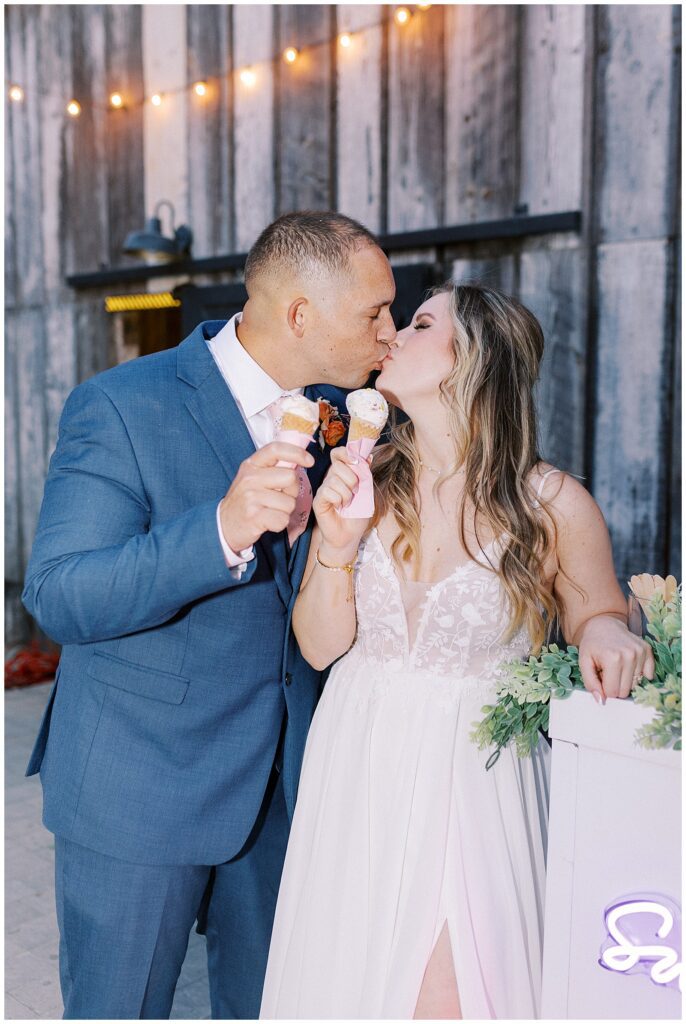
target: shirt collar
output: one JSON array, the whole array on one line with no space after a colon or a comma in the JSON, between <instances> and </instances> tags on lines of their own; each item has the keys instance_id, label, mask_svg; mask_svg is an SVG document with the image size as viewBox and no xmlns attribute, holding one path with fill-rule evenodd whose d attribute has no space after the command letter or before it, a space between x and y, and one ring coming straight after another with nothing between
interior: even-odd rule
<instances>
[{"instance_id":1,"label":"shirt collar","mask_svg":"<svg viewBox=\"0 0 686 1024\"><path fill-rule=\"evenodd\" d=\"M303 393L304 389L299 388L286 391L280 387L244 348L237 335L236 326L243 319L240 311L231 318L212 340L212 345L220 364L223 373L228 382L234 396L238 400L245 415L249 418L263 411L284 394L298 395Z\"/></svg>"}]
</instances>

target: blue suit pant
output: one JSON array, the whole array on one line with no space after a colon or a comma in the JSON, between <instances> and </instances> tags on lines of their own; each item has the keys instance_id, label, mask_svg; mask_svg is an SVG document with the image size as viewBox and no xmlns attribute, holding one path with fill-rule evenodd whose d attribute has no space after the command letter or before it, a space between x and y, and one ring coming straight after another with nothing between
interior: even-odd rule
<instances>
[{"instance_id":1,"label":"blue suit pant","mask_svg":"<svg viewBox=\"0 0 686 1024\"><path fill-rule=\"evenodd\" d=\"M258 817L244 846L233 859L218 865L159 866L129 863L91 850L55 835L56 896L60 943L60 976L66 1019L168 1019L175 989L187 949L190 932L197 918L200 930L206 933L212 1019L258 1019L278 890L288 839L289 825L280 772L273 768Z\"/></svg>"}]
</instances>

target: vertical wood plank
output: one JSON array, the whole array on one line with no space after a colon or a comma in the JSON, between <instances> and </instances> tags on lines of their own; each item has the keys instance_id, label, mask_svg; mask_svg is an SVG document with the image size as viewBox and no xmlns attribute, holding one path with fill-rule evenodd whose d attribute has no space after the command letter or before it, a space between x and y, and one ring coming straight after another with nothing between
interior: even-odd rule
<instances>
[{"instance_id":1,"label":"vertical wood plank","mask_svg":"<svg viewBox=\"0 0 686 1024\"><path fill-rule=\"evenodd\" d=\"M41 96L40 111L40 132L42 157L41 174L41 199L35 224L40 225L44 258L44 279L45 299L48 303L72 298L64 282L65 237L80 236L81 220L75 224L71 214L89 206L91 191L86 189L81 208L77 202L74 210L66 211L64 200L71 178L66 158L65 134L71 129L78 130L81 126L67 124L69 119L64 107L70 98L72 74L72 22L55 6L42 5L39 10L35 28L42 59L38 68L37 85ZM87 151L81 155L78 167L79 172L92 167L91 153ZM96 220L89 235L93 237L100 225ZM85 117L91 116L87 105Z\"/></svg>"},{"instance_id":2,"label":"vertical wood plank","mask_svg":"<svg viewBox=\"0 0 686 1024\"><path fill-rule=\"evenodd\" d=\"M47 469L46 452L45 359L44 314L39 308L17 311L14 323L16 344L17 412L16 426L18 437L21 549L22 568L27 566L43 493L44 482Z\"/></svg>"},{"instance_id":3,"label":"vertical wood plank","mask_svg":"<svg viewBox=\"0 0 686 1024\"><path fill-rule=\"evenodd\" d=\"M288 65L282 60L275 61L275 82L276 190L277 214L302 209L329 209L335 205L332 163L334 132L332 112L335 47L330 41L335 29L336 10L334 5L309 5L297 4L274 8L277 50L278 54L291 45L300 51L297 61Z\"/></svg>"},{"instance_id":4,"label":"vertical wood plank","mask_svg":"<svg viewBox=\"0 0 686 1024\"><path fill-rule=\"evenodd\" d=\"M390 231L412 230L440 225L444 218L444 93L444 8L435 4L427 11L417 11L406 25L400 26L393 19L389 31L388 194L388 226Z\"/></svg>"},{"instance_id":5,"label":"vertical wood plank","mask_svg":"<svg viewBox=\"0 0 686 1024\"><path fill-rule=\"evenodd\" d=\"M382 131L382 50L383 46L382 5L343 4L338 6L338 31L352 33L352 45L347 49L339 45L337 68L337 191L339 211L358 220L374 232L382 232L382 190L385 186L382 176L382 148L385 144Z\"/></svg>"},{"instance_id":6,"label":"vertical wood plank","mask_svg":"<svg viewBox=\"0 0 686 1024\"><path fill-rule=\"evenodd\" d=\"M666 336L666 301L665 286L669 248L664 240L646 241L624 245L609 244L598 247L598 345L595 414L595 441L592 473L594 494L610 527L618 577L623 585L635 572L664 573L668 499L665 455L668 449L669 408L661 398L664 394L665 375L670 364L669 341Z\"/></svg>"},{"instance_id":7,"label":"vertical wood plank","mask_svg":"<svg viewBox=\"0 0 686 1024\"><path fill-rule=\"evenodd\" d=\"M247 252L260 233L273 220L275 209L274 180L274 75L272 60L274 42L273 9L271 5L249 5L233 6L233 28L234 64L237 69L248 68L254 71L256 78L253 85L247 84L234 77L234 178L235 242L237 251Z\"/></svg>"},{"instance_id":8,"label":"vertical wood plank","mask_svg":"<svg viewBox=\"0 0 686 1024\"><path fill-rule=\"evenodd\" d=\"M585 37L585 14L583 5L528 4L523 6L521 77L521 101L519 130L521 134L519 202L526 204L530 214L576 209L580 208L583 138L582 107Z\"/></svg>"},{"instance_id":9,"label":"vertical wood plank","mask_svg":"<svg viewBox=\"0 0 686 1024\"><path fill-rule=\"evenodd\" d=\"M581 477L584 473L585 402L587 377L586 338L579 312L583 305L584 263L580 249L567 243L558 248L532 248L519 256L519 283L517 298L535 314L541 324L545 340L544 353L536 395L541 456L559 468Z\"/></svg>"},{"instance_id":10,"label":"vertical wood plank","mask_svg":"<svg viewBox=\"0 0 686 1024\"><path fill-rule=\"evenodd\" d=\"M189 216L194 235L193 253L197 256L212 255L234 250L233 177L233 82L231 72L231 5L200 5L186 5L188 50L188 82L208 79L208 92L203 98L191 91L188 101L188 150Z\"/></svg>"},{"instance_id":11,"label":"vertical wood plank","mask_svg":"<svg viewBox=\"0 0 686 1024\"><path fill-rule=\"evenodd\" d=\"M682 484L682 446L681 442L682 420L682 398L681 391L682 369L681 306L681 246L677 245L674 287L676 291L673 320L674 340L674 363L672 375L671 441L670 492L669 525L669 541L666 571L676 576L677 580L681 581L682 563L681 547L682 535L682 502L681 498Z\"/></svg>"},{"instance_id":12,"label":"vertical wood plank","mask_svg":"<svg viewBox=\"0 0 686 1024\"><path fill-rule=\"evenodd\" d=\"M55 120L48 130L51 150L59 149L59 158L56 168L46 168L45 175L48 195L58 189L57 253L53 239L50 252L51 276L51 286L54 298L66 300L71 291L64 286L63 278L66 274L99 266L111 262L122 263L121 254L110 250L110 218L112 214L108 206L109 160L110 153L107 68L106 10L98 6L74 6L63 10L43 8L42 39L47 49L53 34L61 41L61 51L54 66L54 74L64 76L49 82L50 67L43 84L49 99L46 120L54 114ZM69 117L63 109L68 98L75 98L81 104L81 115L76 118ZM118 180L114 168L113 186L119 190L127 184ZM47 221L44 229L46 233L54 232L54 223ZM119 111L120 121L128 119L129 111ZM126 96L125 84L118 83L116 87ZM118 208L116 202L112 211L116 220ZM69 38L63 33L68 28ZM65 81L68 94L64 95Z\"/></svg>"},{"instance_id":13,"label":"vertical wood plank","mask_svg":"<svg viewBox=\"0 0 686 1024\"><path fill-rule=\"evenodd\" d=\"M6 308L11 308L17 303L18 289L18 282L16 261L17 241L17 212L15 208L15 190L13 148L13 124L16 132L16 123L17 111L13 109L14 104L6 100L7 108L4 121L5 161L4 199L5 203L4 282L4 299ZM12 8L6 4L3 14L4 32L4 52L6 73L11 85L14 81L11 50Z\"/></svg>"},{"instance_id":14,"label":"vertical wood plank","mask_svg":"<svg viewBox=\"0 0 686 1024\"><path fill-rule=\"evenodd\" d=\"M447 223L492 219L511 215L518 193L518 89L519 11L517 5L446 5L446 130L445 143L446 175L445 218Z\"/></svg>"},{"instance_id":15,"label":"vertical wood plank","mask_svg":"<svg viewBox=\"0 0 686 1024\"><path fill-rule=\"evenodd\" d=\"M14 311L8 309L5 316L4 391L5 442L4 459L5 483L5 580L17 584L21 582L23 575L21 536L18 436L19 403L18 398L16 364L17 332L16 327L18 314Z\"/></svg>"},{"instance_id":16,"label":"vertical wood plank","mask_svg":"<svg viewBox=\"0 0 686 1024\"><path fill-rule=\"evenodd\" d=\"M123 263L122 246L128 232L143 225L145 217L143 130L143 109L140 103L144 94L142 50L142 5L106 5L105 40L107 96L116 91L137 104L129 107L107 110L106 154L109 237L109 259L112 266Z\"/></svg>"},{"instance_id":17,"label":"vertical wood plank","mask_svg":"<svg viewBox=\"0 0 686 1024\"><path fill-rule=\"evenodd\" d=\"M40 8L36 6L11 5L6 10L9 41L9 75L26 91L22 103L9 103L8 119L11 150L7 154L13 185L11 208L14 212L13 234L15 277L15 299L18 305L38 305L44 301L42 237L35 224L34 212L41 193L40 95L36 86L41 55L38 51L38 36L36 25Z\"/></svg>"},{"instance_id":18,"label":"vertical wood plank","mask_svg":"<svg viewBox=\"0 0 686 1024\"><path fill-rule=\"evenodd\" d=\"M601 241L634 238L656 238L670 233L676 168L673 161L674 91L679 89L678 77L672 74L679 44L672 5L600 5L598 75L599 93L597 134L602 143L602 158L598 180L598 205Z\"/></svg>"},{"instance_id":19,"label":"vertical wood plank","mask_svg":"<svg viewBox=\"0 0 686 1024\"><path fill-rule=\"evenodd\" d=\"M187 70L186 6L182 5L170 5L144 4L143 9L143 78L145 95L148 99L143 112L145 218L151 217L157 202L165 198L174 205L177 226L189 222L188 140L187 113L189 97L186 91L176 92L186 84ZM162 104L156 108L148 100L156 92L162 96ZM165 232L169 229L167 209L162 212Z\"/></svg>"},{"instance_id":20,"label":"vertical wood plank","mask_svg":"<svg viewBox=\"0 0 686 1024\"><path fill-rule=\"evenodd\" d=\"M73 303L48 308L44 313L45 351L44 389L43 399L45 404L45 456L47 464L56 444L59 420L68 395L78 383L77 373L78 369L75 323L75 307Z\"/></svg>"},{"instance_id":21,"label":"vertical wood plank","mask_svg":"<svg viewBox=\"0 0 686 1024\"><path fill-rule=\"evenodd\" d=\"M675 71L676 28L673 8L660 5L653 7L598 7L598 58L595 71L597 116L594 142L596 175L597 260L595 283L597 313L596 372L592 393L591 456L593 491L608 520L613 535L619 578L623 585L632 572L665 573L668 550L670 372L673 362L673 326L670 308L673 249L667 238L673 226L677 180L673 157L678 126L678 76Z\"/></svg>"},{"instance_id":22,"label":"vertical wood plank","mask_svg":"<svg viewBox=\"0 0 686 1024\"><path fill-rule=\"evenodd\" d=\"M88 294L80 298L74 307L74 324L76 367L77 380L81 382L108 368L110 364L109 354L113 346L114 317L106 313L104 307L104 290L100 294L95 289L93 294Z\"/></svg>"}]
</instances>

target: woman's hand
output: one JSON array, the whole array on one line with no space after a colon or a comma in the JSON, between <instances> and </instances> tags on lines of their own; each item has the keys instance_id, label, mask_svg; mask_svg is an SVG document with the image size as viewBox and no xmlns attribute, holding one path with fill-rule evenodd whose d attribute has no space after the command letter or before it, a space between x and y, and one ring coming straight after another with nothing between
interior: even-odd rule
<instances>
[{"instance_id":1,"label":"woman's hand","mask_svg":"<svg viewBox=\"0 0 686 1024\"><path fill-rule=\"evenodd\" d=\"M612 616L600 614L593 617L583 625L579 631L581 635L578 641L580 669L585 688L590 691L598 702L603 703L605 698L627 698L642 677L653 679L655 670L654 658L649 644L629 631L621 620Z\"/></svg>"},{"instance_id":2,"label":"woman's hand","mask_svg":"<svg viewBox=\"0 0 686 1024\"><path fill-rule=\"evenodd\" d=\"M322 538L322 557L342 557L348 561L352 560L357 552L360 541L369 523L370 519L343 518L338 511L350 503L358 484L357 475L351 467L354 463L346 449L342 447L333 449L331 455L331 465L313 500L313 507Z\"/></svg>"}]
</instances>

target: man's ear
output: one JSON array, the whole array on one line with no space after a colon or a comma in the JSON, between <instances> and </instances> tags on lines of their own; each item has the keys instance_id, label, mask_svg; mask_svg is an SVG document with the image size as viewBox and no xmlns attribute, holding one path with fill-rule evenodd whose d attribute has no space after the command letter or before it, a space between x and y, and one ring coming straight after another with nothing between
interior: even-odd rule
<instances>
[{"instance_id":1,"label":"man's ear","mask_svg":"<svg viewBox=\"0 0 686 1024\"><path fill-rule=\"evenodd\" d=\"M289 327L296 337L301 340L304 335L307 309L309 304L307 299L303 297L299 297L292 302L287 311L287 322Z\"/></svg>"}]
</instances>

